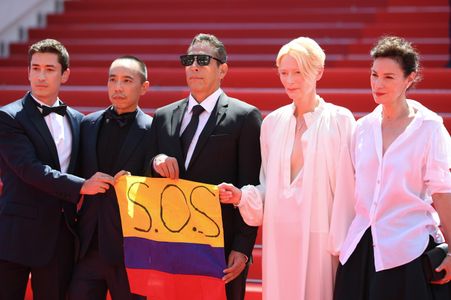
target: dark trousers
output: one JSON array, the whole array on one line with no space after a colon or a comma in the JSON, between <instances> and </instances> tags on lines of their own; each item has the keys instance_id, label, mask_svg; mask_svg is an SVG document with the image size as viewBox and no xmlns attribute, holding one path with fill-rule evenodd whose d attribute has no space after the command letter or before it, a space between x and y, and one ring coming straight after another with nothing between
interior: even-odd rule
<instances>
[{"instance_id":1,"label":"dark trousers","mask_svg":"<svg viewBox=\"0 0 451 300\"><path fill-rule=\"evenodd\" d=\"M55 254L51 260L47 265L40 267L33 267L6 261L0 261L0 300L24 300L29 275L31 274L31 284L33 292L33 300L62 300L66 299L66 295L73 267L74 255L74 235L70 232L62 217Z\"/></svg>"},{"instance_id":2,"label":"dark trousers","mask_svg":"<svg viewBox=\"0 0 451 300\"><path fill-rule=\"evenodd\" d=\"M96 247L91 247L83 258L79 260L75 268L69 291L69 300L99 300L106 299L107 292L109 290L112 300L145 300L146 298L142 296L131 294L129 286L127 274L124 265L114 266L107 263L100 255Z\"/></svg>"},{"instance_id":3,"label":"dark trousers","mask_svg":"<svg viewBox=\"0 0 451 300\"><path fill-rule=\"evenodd\" d=\"M391 269L375 272L373 245L370 228L365 233L352 255L344 265L339 264L335 283L334 300L450 300L449 288L450 284L442 285L431 284L426 280L421 260L421 256L414 260L406 264ZM431 238L428 248L429 249L436 245Z\"/></svg>"},{"instance_id":4,"label":"dark trousers","mask_svg":"<svg viewBox=\"0 0 451 300\"><path fill-rule=\"evenodd\" d=\"M246 281L248 273L249 267L249 263L247 263L245 268L240 275L226 285L226 292L227 300L244 300L246 285Z\"/></svg>"}]
</instances>

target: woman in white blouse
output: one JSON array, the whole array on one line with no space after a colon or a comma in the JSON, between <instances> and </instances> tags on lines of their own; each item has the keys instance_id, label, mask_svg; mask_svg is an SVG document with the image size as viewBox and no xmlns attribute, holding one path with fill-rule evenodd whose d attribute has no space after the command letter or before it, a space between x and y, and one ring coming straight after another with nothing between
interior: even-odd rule
<instances>
[{"instance_id":1,"label":"woman in white blouse","mask_svg":"<svg viewBox=\"0 0 451 300\"><path fill-rule=\"evenodd\" d=\"M444 278L432 284L427 282L422 265L422 254L442 242L451 240L451 145L450 136L443 124L442 118L414 100L406 99L406 91L418 80L419 56L408 41L397 37L383 37L372 50L373 64L371 70L371 85L373 97L378 106L372 113L358 120L353 142L353 158L355 169L355 179L356 214L340 253L340 265L337 272L334 300L384 300L388 299L405 300L451 299L448 286L444 285L451 280L451 258L449 253L437 270L447 270ZM439 229L438 212L441 221L442 233Z\"/></svg>"},{"instance_id":2,"label":"woman in white blouse","mask_svg":"<svg viewBox=\"0 0 451 300\"><path fill-rule=\"evenodd\" d=\"M283 46L279 51L276 62L280 79L288 96L293 102L270 113L263 121L261 135L262 162L259 186L245 186L240 190L226 183L219 185L221 202L237 205L246 223L253 226L263 225L263 299L274 300L332 300L335 271L338 264L338 252L353 216L353 198L354 180L350 149L351 138L355 123L354 117L349 110L326 102L316 93L316 84L323 74L325 54L318 44L312 39L300 37Z\"/></svg>"}]
</instances>

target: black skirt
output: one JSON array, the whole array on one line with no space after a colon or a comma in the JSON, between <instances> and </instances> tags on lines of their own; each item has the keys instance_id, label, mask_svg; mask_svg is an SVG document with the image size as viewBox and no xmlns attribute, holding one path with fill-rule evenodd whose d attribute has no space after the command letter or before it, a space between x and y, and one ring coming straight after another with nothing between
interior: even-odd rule
<instances>
[{"instance_id":1,"label":"black skirt","mask_svg":"<svg viewBox=\"0 0 451 300\"><path fill-rule=\"evenodd\" d=\"M337 271L334 294L334 300L451 300L451 284L441 285L437 285L428 283L425 277L420 257L404 265L383 271L375 272L373 246L371 231L369 228L360 241L353 253L344 265L340 264ZM426 251L432 248L436 245L431 237L428 247Z\"/></svg>"}]
</instances>

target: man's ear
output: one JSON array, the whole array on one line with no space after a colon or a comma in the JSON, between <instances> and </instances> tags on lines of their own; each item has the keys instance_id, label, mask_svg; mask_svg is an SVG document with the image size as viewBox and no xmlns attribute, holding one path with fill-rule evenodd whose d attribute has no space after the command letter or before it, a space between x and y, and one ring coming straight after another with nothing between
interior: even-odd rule
<instances>
[{"instance_id":1,"label":"man's ear","mask_svg":"<svg viewBox=\"0 0 451 300\"><path fill-rule=\"evenodd\" d=\"M146 81L142 83L141 88L141 96L142 96L147 93L149 86L150 88L150 82L148 81Z\"/></svg>"},{"instance_id":2,"label":"man's ear","mask_svg":"<svg viewBox=\"0 0 451 300\"><path fill-rule=\"evenodd\" d=\"M220 70L220 76L221 80L225 77L228 71L228 66L225 62L224 64L222 64L219 66Z\"/></svg>"},{"instance_id":3,"label":"man's ear","mask_svg":"<svg viewBox=\"0 0 451 300\"><path fill-rule=\"evenodd\" d=\"M63 84L67 82L69 78L70 74L70 69L68 68L62 73L62 77L61 81Z\"/></svg>"}]
</instances>

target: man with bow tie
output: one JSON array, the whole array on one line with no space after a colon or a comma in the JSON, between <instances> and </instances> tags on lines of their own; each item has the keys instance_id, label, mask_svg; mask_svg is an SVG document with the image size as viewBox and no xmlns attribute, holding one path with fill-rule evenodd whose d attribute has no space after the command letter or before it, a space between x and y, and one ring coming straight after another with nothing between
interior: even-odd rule
<instances>
[{"instance_id":1,"label":"man with bow tie","mask_svg":"<svg viewBox=\"0 0 451 300\"><path fill-rule=\"evenodd\" d=\"M117 177L128 172L134 175L143 176L150 160L150 130L152 118L144 113L138 106L140 97L146 93L149 86L146 65L139 59L133 56L122 56L113 61L109 69L108 82L108 92L111 105L104 110L92 113L84 118L81 125L81 174L86 177L100 171ZM73 300L94 299L105 299L108 290L113 299L125 300L132 299L142 299L139 295L131 295L124 263L123 242L120 217L116 194L113 188L103 195L87 196L79 212L78 226L81 242L80 259L75 268L69 292L69 299Z\"/></svg>"},{"instance_id":2,"label":"man with bow tie","mask_svg":"<svg viewBox=\"0 0 451 300\"><path fill-rule=\"evenodd\" d=\"M69 79L69 53L59 41L47 39L33 44L29 50L28 78L32 89L21 99L0 108L0 163L1 177L4 185L0 200L0 299L16 300L23 299L30 273L34 299L59 300L65 299L78 246L75 230L76 205L80 198L80 194L89 195L106 192L114 182L112 177L103 173L94 173L88 180L69 174L74 172L78 157L79 125L82 118L82 114L64 104L58 97L60 86Z\"/></svg>"}]
</instances>

